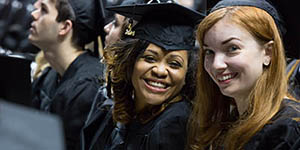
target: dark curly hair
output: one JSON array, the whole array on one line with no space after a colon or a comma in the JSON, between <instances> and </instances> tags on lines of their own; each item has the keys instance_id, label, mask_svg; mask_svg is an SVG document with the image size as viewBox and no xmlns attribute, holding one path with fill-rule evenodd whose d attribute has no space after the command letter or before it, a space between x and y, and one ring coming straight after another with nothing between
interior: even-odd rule
<instances>
[{"instance_id":1,"label":"dark curly hair","mask_svg":"<svg viewBox=\"0 0 300 150\"><path fill-rule=\"evenodd\" d=\"M133 72L133 67L136 61L143 53L150 43L146 41L138 39L133 39L125 38L124 40L120 40L114 44L106 48L104 54L105 62L107 65L107 74L110 74L110 78L111 86L113 94L113 98L115 103L113 111L113 116L114 120L125 124L129 123L133 118L136 115L134 101L132 96L134 91L133 86L131 81L131 77ZM186 76L185 84L181 91L181 96L188 100L192 100L195 95L194 88L195 90L195 78L197 58L198 56L195 50L189 50L188 69Z\"/></svg>"}]
</instances>

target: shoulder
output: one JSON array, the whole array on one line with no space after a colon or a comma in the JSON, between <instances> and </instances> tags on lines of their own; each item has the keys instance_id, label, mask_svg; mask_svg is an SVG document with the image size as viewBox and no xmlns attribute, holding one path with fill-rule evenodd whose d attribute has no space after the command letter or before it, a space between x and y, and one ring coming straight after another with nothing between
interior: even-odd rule
<instances>
[{"instance_id":1,"label":"shoulder","mask_svg":"<svg viewBox=\"0 0 300 150\"><path fill-rule=\"evenodd\" d=\"M97 76L98 77L103 77L104 74L103 73L105 69L105 68L104 64L100 62L100 59L94 56L92 56L91 52L85 52L76 58L76 59L70 66L70 68L71 72L75 72L75 74L79 74L81 75L76 77L84 78L88 78Z\"/></svg>"},{"instance_id":2,"label":"shoulder","mask_svg":"<svg viewBox=\"0 0 300 150\"><path fill-rule=\"evenodd\" d=\"M181 101L171 105L162 115L156 125L153 131L156 136L159 149L170 149L175 150L184 149L186 134L186 126L191 110L191 106L189 102L187 101Z\"/></svg>"},{"instance_id":3,"label":"shoulder","mask_svg":"<svg viewBox=\"0 0 300 150\"><path fill-rule=\"evenodd\" d=\"M274 121L279 120L286 118L300 118L300 105L299 101L287 99L284 99L282 103L282 106L278 113L274 116L272 120Z\"/></svg>"},{"instance_id":4,"label":"shoulder","mask_svg":"<svg viewBox=\"0 0 300 150\"><path fill-rule=\"evenodd\" d=\"M284 149L292 149L298 147L299 149L300 145L300 113L299 106L300 106L298 102L289 100L284 100L282 109L278 112L274 118L267 124L253 137L251 139L246 146L245 150L246 149L271 149L275 150Z\"/></svg>"},{"instance_id":5,"label":"shoulder","mask_svg":"<svg viewBox=\"0 0 300 150\"><path fill-rule=\"evenodd\" d=\"M190 102L186 100L182 100L182 101L177 102L169 105L166 109L163 114L174 116L187 115L191 112L191 104Z\"/></svg>"},{"instance_id":6,"label":"shoulder","mask_svg":"<svg viewBox=\"0 0 300 150\"><path fill-rule=\"evenodd\" d=\"M166 109L160 116L159 118L164 118L163 120L167 121L170 120L179 119L179 121L184 121L189 117L191 110L191 105L189 101L183 100L169 105Z\"/></svg>"},{"instance_id":7,"label":"shoulder","mask_svg":"<svg viewBox=\"0 0 300 150\"><path fill-rule=\"evenodd\" d=\"M155 127L154 130L156 129L158 131L162 132L166 132L170 131L177 130L177 131L173 133L179 132L183 132L185 130L186 126L191 110L191 106L190 102L183 100L184 101L177 102L170 105L168 107L163 113L154 120Z\"/></svg>"}]
</instances>

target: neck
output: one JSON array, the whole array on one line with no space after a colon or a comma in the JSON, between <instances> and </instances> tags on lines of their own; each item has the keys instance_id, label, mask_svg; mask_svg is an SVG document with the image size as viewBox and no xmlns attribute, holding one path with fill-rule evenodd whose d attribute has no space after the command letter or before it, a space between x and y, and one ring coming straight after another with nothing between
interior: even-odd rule
<instances>
[{"instance_id":1,"label":"neck","mask_svg":"<svg viewBox=\"0 0 300 150\"><path fill-rule=\"evenodd\" d=\"M245 114L245 112L248 108L249 104L249 100L248 97L241 97L237 98L234 98L235 102L236 103L239 114L240 117L244 112Z\"/></svg>"},{"instance_id":2,"label":"neck","mask_svg":"<svg viewBox=\"0 0 300 150\"><path fill-rule=\"evenodd\" d=\"M143 101L141 101L135 98L135 100L134 98L136 111L138 113L142 111L147 105L147 103Z\"/></svg>"},{"instance_id":3,"label":"neck","mask_svg":"<svg viewBox=\"0 0 300 150\"><path fill-rule=\"evenodd\" d=\"M48 47L47 49L43 49L46 60L50 63L51 67L55 70L61 75L59 76L63 76L63 75L69 66L78 56L84 52L84 51L69 44L62 43L62 44L56 46Z\"/></svg>"}]
</instances>

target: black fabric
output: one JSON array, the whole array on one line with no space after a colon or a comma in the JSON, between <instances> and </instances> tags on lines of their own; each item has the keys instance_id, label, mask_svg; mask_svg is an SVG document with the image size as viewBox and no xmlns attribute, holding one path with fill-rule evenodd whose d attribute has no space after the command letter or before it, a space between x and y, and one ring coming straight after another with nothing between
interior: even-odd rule
<instances>
[{"instance_id":1,"label":"black fabric","mask_svg":"<svg viewBox=\"0 0 300 150\"><path fill-rule=\"evenodd\" d=\"M190 102L184 100L169 105L162 113L152 120L145 124L142 124L136 121L135 121L125 126L118 123L116 124L111 123L104 127L110 131L102 134L102 135L95 136L97 143L96 143L90 147L90 150L148 150L183 150L185 146L186 138L186 125L191 109ZM114 129L112 130L112 125L114 125Z\"/></svg>"},{"instance_id":2,"label":"black fabric","mask_svg":"<svg viewBox=\"0 0 300 150\"><path fill-rule=\"evenodd\" d=\"M286 32L286 31L285 27L284 22L278 12L272 4L271 6L271 3L265 0L222 0L216 4L211 10L210 12L212 12L221 8L222 8L230 6L252 6L258 8L259 8L265 11L272 16L275 21L275 22L281 33L283 36Z\"/></svg>"},{"instance_id":3,"label":"black fabric","mask_svg":"<svg viewBox=\"0 0 300 150\"><path fill-rule=\"evenodd\" d=\"M288 82L289 84L289 92L291 95L297 99L300 99L300 63L297 63L297 61L300 61L299 59L294 59L294 60L290 62L287 66L287 73L293 68L291 67L295 67L290 77Z\"/></svg>"},{"instance_id":4,"label":"black fabric","mask_svg":"<svg viewBox=\"0 0 300 150\"><path fill-rule=\"evenodd\" d=\"M270 123L266 125L257 133L250 140L245 146L245 150L299 150L300 148L300 103L291 100L285 99L283 102L283 106L279 112L275 115Z\"/></svg>"},{"instance_id":5,"label":"black fabric","mask_svg":"<svg viewBox=\"0 0 300 150\"><path fill-rule=\"evenodd\" d=\"M75 13L76 18L75 23L79 30L78 29L79 35L79 37L82 37L83 43L84 44L86 44L92 42L97 36L103 34L100 32L103 32L101 27L105 26L104 25L104 20L105 16L103 3L102 0L68 0L71 5Z\"/></svg>"},{"instance_id":6,"label":"black fabric","mask_svg":"<svg viewBox=\"0 0 300 150\"><path fill-rule=\"evenodd\" d=\"M93 102L92 106L81 133L81 142L80 140L81 148L83 150L87 150L94 146L97 141L98 137L99 137L104 134L105 135L109 135L114 127L113 124L111 109L113 105L113 101L107 97L107 88L104 84L104 86L100 87L97 93Z\"/></svg>"},{"instance_id":7,"label":"black fabric","mask_svg":"<svg viewBox=\"0 0 300 150\"><path fill-rule=\"evenodd\" d=\"M108 9L122 15L139 21L133 28L135 35L128 35L127 38L136 38L146 40L159 46L167 50L191 50L195 46L194 29L195 25L203 19L205 15L198 12L175 3L149 3L151 4L146 4L126 5L110 7L106 8Z\"/></svg>"},{"instance_id":8,"label":"black fabric","mask_svg":"<svg viewBox=\"0 0 300 150\"><path fill-rule=\"evenodd\" d=\"M98 58L92 56L92 52L85 52L76 58L67 69L62 77L53 69L50 68L46 70L43 75L34 81L32 88L32 101L34 107L47 112L56 114L60 116L64 122L65 135L66 139L67 149L70 150L74 150L79 149L79 139L80 131L83 126L90 109L93 100L95 96L100 85L100 79L103 78L103 74L104 66L100 62Z\"/></svg>"}]
</instances>

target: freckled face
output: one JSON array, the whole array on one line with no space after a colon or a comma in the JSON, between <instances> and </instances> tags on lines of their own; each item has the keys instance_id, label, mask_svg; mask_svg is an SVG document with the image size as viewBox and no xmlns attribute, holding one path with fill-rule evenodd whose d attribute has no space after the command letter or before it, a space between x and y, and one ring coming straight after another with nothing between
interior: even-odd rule
<instances>
[{"instance_id":1,"label":"freckled face","mask_svg":"<svg viewBox=\"0 0 300 150\"><path fill-rule=\"evenodd\" d=\"M262 45L246 30L240 26L236 24L232 23L226 19L223 19L218 22L210 29L206 33L204 37L204 48L205 60L204 64L205 69L220 89L220 90L224 95L235 98L245 98L249 93L253 87L259 77L263 71L263 65L264 59L268 59L267 58L265 51Z\"/></svg>"},{"instance_id":2,"label":"freckled face","mask_svg":"<svg viewBox=\"0 0 300 150\"><path fill-rule=\"evenodd\" d=\"M132 83L134 87L135 95L135 99L139 110L149 104L153 105L157 105L162 103L168 99L173 97L179 93L185 83L185 76L188 68L188 54L187 50L166 51L157 46L153 44L150 44L140 58L138 58L134 66L132 78Z\"/></svg>"}]
</instances>

